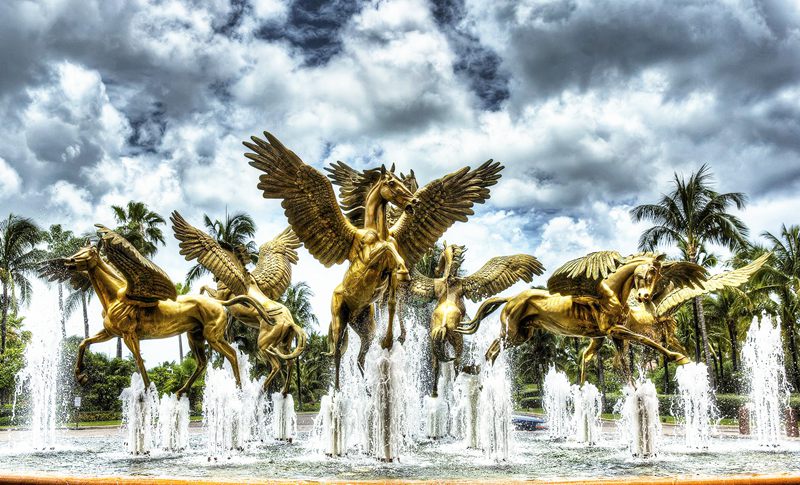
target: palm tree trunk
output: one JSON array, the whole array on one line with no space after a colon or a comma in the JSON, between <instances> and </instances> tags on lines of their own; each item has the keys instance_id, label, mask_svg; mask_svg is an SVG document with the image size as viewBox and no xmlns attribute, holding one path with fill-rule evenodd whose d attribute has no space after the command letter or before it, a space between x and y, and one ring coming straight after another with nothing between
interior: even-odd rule
<instances>
[{"instance_id":1,"label":"palm tree trunk","mask_svg":"<svg viewBox=\"0 0 800 485\"><path fill-rule=\"evenodd\" d=\"M84 337L89 339L89 323L87 307L86 296L85 292L81 292L81 298L83 315L84 325Z\"/></svg>"},{"instance_id":2,"label":"palm tree trunk","mask_svg":"<svg viewBox=\"0 0 800 485\"><path fill-rule=\"evenodd\" d=\"M122 342L121 337L117 337L117 339L116 358L121 359L122 357Z\"/></svg>"},{"instance_id":3,"label":"palm tree trunk","mask_svg":"<svg viewBox=\"0 0 800 485\"><path fill-rule=\"evenodd\" d=\"M731 353L732 369L734 373L738 372L738 337L736 327L736 319L728 319L727 324L731 346Z\"/></svg>"},{"instance_id":4,"label":"palm tree trunk","mask_svg":"<svg viewBox=\"0 0 800 485\"><path fill-rule=\"evenodd\" d=\"M719 374L719 381L724 384L725 381L724 358L722 338L721 335L718 339L718 350Z\"/></svg>"},{"instance_id":5,"label":"palm tree trunk","mask_svg":"<svg viewBox=\"0 0 800 485\"><path fill-rule=\"evenodd\" d=\"M10 304L8 300L8 286L4 279L3 284L3 296L2 303L3 307L2 312L2 320L0 324L0 353L5 353L6 348L7 328L7 322L8 308Z\"/></svg>"},{"instance_id":6,"label":"palm tree trunk","mask_svg":"<svg viewBox=\"0 0 800 485\"><path fill-rule=\"evenodd\" d=\"M183 350L182 341L182 335L180 334L176 337L178 338L179 346L179 363L182 363L184 354Z\"/></svg>"},{"instance_id":7,"label":"palm tree trunk","mask_svg":"<svg viewBox=\"0 0 800 485\"><path fill-rule=\"evenodd\" d=\"M58 285L58 300L59 310L61 322L61 327L62 339L66 339L66 322L64 309L63 298L63 286L60 282Z\"/></svg>"},{"instance_id":8,"label":"palm tree trunk","mask_svg":"<svg viewBox=\"0 0 800 485\"><path fill-rule=\"evenodd\" d=\"M605 409L606 393L605 379L604 370L604 361L602 355L599 350L596 355L596 369L597 373L598 383L600 387L601 399L601 404L603 409Z\"/></svg>"},{"instance_id":9,"label":"palm tree trunk","mask_svg":"<svg viewBox=\"0 0 800 485\"><path fill-rule=\"evenodd\" d=\"M716 388L715 378L714 374L716 368L712 366L710 350L703 307L702 301L700 297L696 297L694 300L696 323L699 327L701 332L706 366L710 370L709 375L710 384L712 389Z\"/></svg>"},{"instance_id":10,"label":"palm tree trunk","mask_svg":"<svg viewBox=\"0 0 800 485\"><path fill-rule=\"evenodd\" d=\"M662 356L663 366L664 370L663 383L664 394L670 394L669 383L670 380L669 375L669 370L668 361L666 356Z\"/></svg>"},{"instance_id":11,"label":"palm tree trunk","mask_svg":"<svg viewBox=\"0 0 800 485\"><path fill-rule=\"evenodd\" d=\"M800 389L800 373L798 370L798 361L796 340L795 333L795 319L791 318L791 315L785 315L789 318L784 318L787 333L787 337L792 363L792 375L795 389Z\"/></svg>"}]
</instances>

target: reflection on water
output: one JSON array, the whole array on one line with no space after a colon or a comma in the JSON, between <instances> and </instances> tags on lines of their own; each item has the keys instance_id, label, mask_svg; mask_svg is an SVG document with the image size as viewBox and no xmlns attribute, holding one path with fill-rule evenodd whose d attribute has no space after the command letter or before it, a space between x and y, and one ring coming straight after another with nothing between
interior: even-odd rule
<instances>
[{"instance_id":1,"label":"reflection on water","mask_svg":"<svg viewBox=\"0 0 800 485\"><path fill-rule=\"evenodd\" d=\"M126 453L117 436L90 438L61 438L62 447L51 452L22 452L8 444L0 445L0 471L51 473L74 475L98 475L171 476L193 478L227 478L359 479L382 478L415 479L472 479L479 478L542 479L630 476L723 475L750 473L800 473L800 442L786 442L776 451L766 451L751 440L730 438L713 440L708 451L686 452L681 438L665 438L660 456L649 460L634 459L616 442L588 448L575 443L549 441L544 432L515 432L514 448L508 461L498 462L485 457L481 451L466 449L462 441L440 441L413 446L400 463L384 464L363 455L334 459L315 453L302 444L254 444L241 454L208 461L202 434L191 434L189 450L183 453L155 453L148 457L135 457ZM300 433L298 439L306 441L307 433Z\"/></svg>"}]
</instances>

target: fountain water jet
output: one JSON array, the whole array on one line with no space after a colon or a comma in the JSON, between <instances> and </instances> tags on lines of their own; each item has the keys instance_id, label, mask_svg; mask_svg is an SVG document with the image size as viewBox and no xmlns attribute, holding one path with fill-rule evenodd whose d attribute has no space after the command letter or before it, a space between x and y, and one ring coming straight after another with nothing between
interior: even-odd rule
<instances>
[{"instance_id":1,"label":"fountain water jet","mask_svg":"<svg viewBox=\"0 0 800 485\"><path fill-rule=\"evenodd\" d=\"M294 408L294 402L293 397L290 393L285 396L279 392L272 393L272 409L273 413L272 417L273 435L277 440L286 441L291 443L296 432L297 428L297 420Z\"/></svg>"},{"instance_id":2,"label":"fountain water jet","mask_svg":"<svg viewBox=\"0 0 800 485\"><path fill-rule=\"evenodd\" d=\"M127 438L127 450L134 455L148 454L157 447L156 441L158 436L157 427L159 408L158 391L152 381L147 389L141 376L138 372L132 375L130 385L121 392L120 397L122 404L122 422Z\"/></svg>"},{"instance_id":3,"label":"fountain water jet","mask_svg":"<svg viewBox=\"0 0 800 485\"><path fill-rule=\"evenodd\" d=\"M594 445L599 441L601 433L601 423L602 401L600 393L596 386L588 382L580 386L576 385L572 386L572 397L574 412L574 416L573 423L575 431L574 435L576 442Z\"/></svg>"},{"instance_id":4,"label":"fountain water jet","mask_svg":"<svg viewBox=\"0 0 800 485\"><path fill-rule=\"evenodd\" d=\"M623 397L617 405L617 412L623 416L618 422L618 426L623 439L627 441L629 450L634 457L648 458L656 455L662 431L658 407L658 401L655 386L651 380L640 378L634 385L626 385L623 389Z\"/></svg>"},{"instance_id":5,"label":"fountain water jet","mask_svg":"<svg viewBox=\"0 0 800 485\"><path fill-rule=\"evenodd\" d=\"M713 426L717 419L718 411L714 403L713 393L710 388L707 365L700 363L690 363L678 367L675 375L678 386L677 409L674 415L682 417L685 441L686 446L697 449L708 449Z\"/></svg>"},{"instance_id":6,"label":"fountain water jet","mask_svg":"<svg viewBox=\"0 0 800 485\"><path fill-rule=\"evenodd\" d=\"M481 392L480 375L462 371L458 376L456 380L456 401L458 404L454 413L454 418L456 435L464 440L466 447L475 449L479 448L480 444L479 437L479 403Z\"/></svg>"},{"instance_id":7,"label":"fountain water jet","mask_svg":"<svg viewBox=\"0 0 800 485\"><path fill-rule=\"evenodd\" d=\"M188 431L190 416L190 404L187 396L182 396L179 400L174 394L166 394L161 396L158 408L158 417L157 434L160 442L159 447L164 450L173 451L180 451L185 450L188 446Z\"/></svg>"},{"instance_id":8,"label":"fountain water jet","mask_svg":"<svg viewBox=\"0 0 800 485\"><path fill-rule=\"evenodd\" d=\"M788 404L789 395L784 363L784 357L779 320L774 324L769 316L765 314L760 318L753 317L742 351L742 361L748 384L750 421L760 445L777 447L781 439L782 418L784 410Z\"/></svg>"},{"instance_id":9,"label":"fountain water jet","mask_svg":"<svg viewBox=\"0 0 800 485\"><path fill-rule=\"evenodd\" d=\"M451 435L454 429L454 390L454 367L453 362L443 362L439 364L439 377L437 385L437 397L426 396L424 400L425 431L428 438L437 439Z\"/></svg>"},{"instance_id":10,"label":"fountain water jet","mask_svg":"<svg viewBox=\"0 0 800 485\"><path fill-rule=\"evenodd\" d=\"M58 378L61 359L61 340L59 332L36 332L33 336L31 342L25 347L24 358L25 364L23 368L16 376L16 384L12 409L12 417L16 412L17 397L27 390L29 404L28 423L30 430L30 445L35 449L52 449L56 442L57 403L59 394Z\"/></svg>"},{"instance_id":11,"label":"fountain water jet","mask_svg":"<svg viewBox=\"0 0 800 485\"><path fill-rule=\"evenodd\" d=\"M511 426L512 404L510 384L507 374L508 366L505 353L501 353L492 365L487 365L481 376L481 390L479 400L480 417L479 422L480 434L480 447L488 457L498 460L508 460L511 446Z\"/></svg>"},{"instance_id":12,"label":"fountain water jet","mask_svg":"<svg viewBox=\"0 0 800 485\"><path fill-rule=\"evenodd\" d=\"M551 366L544 380L543 407L548 418L548 436L552 439L565 439L572 434L572 426L574 417L574 413L570 410L572 398L572 387L566 374L557 370Z\"/></svg>"}]
</instances>

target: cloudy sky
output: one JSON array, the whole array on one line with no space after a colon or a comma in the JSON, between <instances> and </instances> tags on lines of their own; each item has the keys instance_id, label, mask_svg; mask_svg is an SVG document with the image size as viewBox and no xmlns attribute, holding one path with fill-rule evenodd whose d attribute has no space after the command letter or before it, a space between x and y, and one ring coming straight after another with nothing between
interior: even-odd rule
<instances>
[{"instance_id":1,"label":"cloudy sky","mask_svg":"<svg viewBox=\"0 0 800 485\"><path fill-rule=\"evenodd\" d=\"M164 216L176 209L198 226L204 213L220 219L226 211L247 210L257 220L259 242L269 239L287 224L277 201L265 201L255 187L258 173L244 161L242 140L267 129L316 168L340 159L359 168L394 162L404 171L413 168L423 183L463 166L494 158L507 166L490 199L467 224L456 225L445 238L469 245L466 268L474 271L491 255L525 252L538 256L550 271L565 260L596 249L634 250L642 226L631 223L628 210L669 190L673 171L688 174L705 162L711 165L720 191L745 191L751 199L741 215L755 234L798 221L800 177L800 10L797 1L588 1L409 0L365 1L218 0L214 1L21 0L0 3L0 211L33 217L44 226L58 222L81 233L96 223L114 224L109 206L139 199ZM303 251L294 279L308 281L316 293L313 305L326 329L331 290L340 279L344 268L325 269ZM169 229L169 241L154 259L178 281L189 267L179 256ZM142 346L150 364L178 353L167 343ZM54 301L40 286L29 316ZM92 314L92 331L99 330L99 309ZM74 318L69 331L80 334L82 324Z\"/></svg>"}]
</instances>

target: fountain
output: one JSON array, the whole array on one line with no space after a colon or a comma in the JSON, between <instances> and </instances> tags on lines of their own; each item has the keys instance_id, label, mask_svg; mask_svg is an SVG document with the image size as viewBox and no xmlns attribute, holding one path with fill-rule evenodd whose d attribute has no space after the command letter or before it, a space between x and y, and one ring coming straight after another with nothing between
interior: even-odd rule
<instances>
[{"instance_id":1,"label":"fountain","mask_svg":"<svg viewBox=\"0 0 800 485\"><path fill-rule=\"evenodd\" d=\"M291 443L296 432L296 414L294 408L294 402L293 397L290 393L285 396L279 392L272 393L272 424L274 438L281 441L286 441Z\"/></svg>"},{"instance_id":2,"label":"fountain","mask_svg":"<svg viewBox=\"0 0 800 485\"><path fill-rule=\"evenodd\" d=\"M717 420L718 412L714 402L713 392L710 387L707 366L702 363L690 363L678 367L675 375L678 386L678 395L673 407L678 409L673 414L679 417L683 424L684 440L686 446L696 449L708 449L713 426Z\"/></svg>"},{"instance_id":3,"label":"fountain","mask_svg":"<svg viewBox=\"0 0 800 485\"><path fill-rule=\"evenodd\" d=\"M19 396L26 392L29 405L29 411L27 419L30 432L27 440L33 449L52 449L56 443L57 406L59 394L59 364L61 360L61 338L59 332L44 332L35 332L31 341L26 347L24 355L25 366L16 376L16 384L12 409L12 417L16 412L16 405Z\"/></svg>"},{"instance_id":4,"label":"fountain","mask_svg":"<svg viewBox=\"0 0 800 485\"><path fill-rule=\"evenodd\" d=\"M543 394L543 407L548 419L548 434L550 438L556 440L565 439L572 434L574 414L571 410L572 398L572 387L566 374L557 370L551 366L544 379Z\"/></svg>"},{"instance_id":5,"label":"fountain","mask_svg":"<svg viewBox=\"0 0 800 485\"><path fill-rule=\"evenodd\" d=\"M437 385L437 397L427 396L424 399L425 433L428 438L437 439L445 437L451 434L454 430L454 425L455 413L451 412L454 406L454 371L453 362L447 362L439 363L439 377Z\"/></svg>"},{"instance_id":6,"label":"fountain","mask_svg":"<svg viewBox=\"0 0 800 485\"><path fill-rule=\"evenodd\" d=\"M751 428L755 430L756 439L760 445L775 447L781 442L783 413L788 404L789 395L784 363L784 358L779 319L774 325L769 315L765 314L760 318L753 317L742 351L742 362L748 385L749 397L749 407Z\"/></svg>"},{"instance_id":7,"label":"fountain","mask_svg":"<svg viewBox=\"0 0 800 485\"><path fill-rule=\"evenodd\" d=\"M480 421L479 408L479 402L481 393L480 374L473 372L477 369L471 368L461 372L456 379L455 394L455 400L458 404L454 413L454 425L455 433L458 437L462 438L466 447L476 449L480 447L480 434L479 425Z\"/></svg>"},{"instance_id":8,"label":"fountain","mask_svg":"<svg viewBox=\"0 0 800 485\"><path fill-rule=\"evenodd\" d=\"M487 365L481 375L481 389L478 407L480 416L479 421L479 446L484 452L487 457L497 460L508 460L511 446L511 426L512 404L510 384L507 373L508 367L505 355L501 355L492 365Z\"/></svg>"},{"instance_id":9,"label":"fountain","mask_svg":"<svg viewBox=\"0 0 800 485\"><path fill-rule=\"evenodd\" d=\"M176 452L185 450L188 446L189 437L188 432L190 417L190 405L188 397L182 396L179 400L174 394L164 394L160 399L158 410L157 434L159 441L159 447L163 450Z\"/></svg>"},{"instance_id":10,"label":"fountain","mask_svg":"<svg viewBox=\"0 0 800 485\"><path fill-rule=\"evenodd\" d=\"M119 398L122 402L122 424L125 431L128 451L135 455L148 454L157 447L157 427L159 407L159 398L155 384L151 382L147 389L141 376L138 372L132 375L129 388L124 388Z\"/></svg>"},{"instance_id":11,"label":"fountain","mask_svg":"<svg viewBox=\"0 0 800 485\"><path fill-rule=\"evenodd\" d=\"M580 386L572 385L572 400L574 412L573 426L574 426L574 437L577 442L592 445L597 444L600 439L602 426L601 425L602 401L601 395L597 387L592 384L587 382Z\"/></svg>"},{"instance_id":12,"label":"fountain","mask_svg":"<svg viewBox=\"0 0 800 485\"><path fill-rule=\"evenodd\" d=\"M658 407L658 401L655 386L651 380L640 377L635 383L627 385L623 388L623 396L618 403L615 411L622 415L617 424L621 435L626 442L630 452L634 457L647 458L654 456L658 453L658 447L662 432Z\"/></svg>"}]
</instances>

